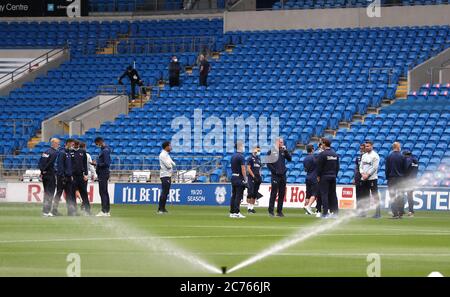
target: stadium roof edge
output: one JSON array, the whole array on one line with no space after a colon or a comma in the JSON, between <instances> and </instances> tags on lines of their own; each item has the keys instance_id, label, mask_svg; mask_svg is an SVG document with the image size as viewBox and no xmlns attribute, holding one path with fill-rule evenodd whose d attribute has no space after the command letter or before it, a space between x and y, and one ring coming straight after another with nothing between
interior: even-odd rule
<instances>
[{"instance_id":1,"label":"stadium roof edge","mask_svg":"<svg viewBox=\"0 0 450 297\"><path fill-rule=\"evenodd\" d=\"M188 19L202 19L209 18L207 19L223 18L223 13L210 13L205 13L169 14L147 15L101 15L76 18L60 17L25 17L21 18L13 17L4 17L0 18L0 22L25 22L30 21L47 22L64 21L69 22L102 21L126 21L149 20L160 20L181 19L179 20Z\"/></svg>"}]
</instances>

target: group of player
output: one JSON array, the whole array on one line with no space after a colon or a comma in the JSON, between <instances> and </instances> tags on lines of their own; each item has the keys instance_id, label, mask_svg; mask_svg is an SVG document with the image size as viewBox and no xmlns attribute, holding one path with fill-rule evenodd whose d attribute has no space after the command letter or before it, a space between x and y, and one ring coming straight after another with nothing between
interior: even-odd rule
<instances>
[{"instance_id":1,"label":"group of player","mask_svg":"<svg viewBox=\"0 0 450 297\"><path fill-rule=\"evenodd\" d=\"M60 148L60 140L56 138L50 140L51 146L41 156L38 164L41 174L44 189L43 210L43 216L47 217L60 216L61 214L58 210L59 203L63 192L66 198L67 212L67 216L78 216L77 202L77 198L81 198L81 210L84 215L91 215L91 207L87 191L89 176L94 180L99 180L99 189L102 202L102 211L96 216L110 216L109 211L109 197L107 189L107 183L109 179L109 167L111 163L109 148L105 145L102 138L96 138L94 143L101 148L101 152L95 161L86 150L86 144L75 139L67 139L63 148Z\"/></svg>"},{"instance_id":2,"label":"group of player","mask_svg":"<svg viewBox=\"0 0 450 297\"><path fill-rule=\"evenodd\" d=\"M271 174L271 190L268 211L270 216L274 216L274 205L277 200L276 216L283 217L283 205L284 199L276 199L280 197L285 198L287 168L285 163L292 160L290 153L283 144L283 138L278 138L273 150L269 151L267 157L262 162L260 157L261 151L259 147L254 147L250 157L246 161L243 154L243 143L236 143L236 153L232 156L231 163L232 175L231 179L232 189L232 195L230 205L230 218L246 218L240 212L240 203L243 198L245 189L247 188L247 201L248 213L255 213L255 202L262 196L258 191L262 181L261 172L262 163L266 164ZM316 151L312 144L306 146L307 155L303 160L304 169L306 173L306 196L304 209L307 214L325 218L332 218L337 216L339 209L336 187L337 178L340 167L339 156L331 147L331 140L324 138L320 138ZM400 143L396 142L392 146L392 152L386 157L385 168L385 174L391 201L391 211L394 218L400 218L404 215L405 192L409 206L408 216L414 216L414 210L413 191L411 185L417 177L419 162L409 151L400 152ZM354 184L359 217L366 217L371 207L370 199L372 199L375 210L373 218L381 218L380 200L378 190L378 173L380 162L380 157L374 149L372 141L368 140L361 144L359 153L355 159ZM315 202L316 212L312 209Z\"/></svg>"}]
</instances>

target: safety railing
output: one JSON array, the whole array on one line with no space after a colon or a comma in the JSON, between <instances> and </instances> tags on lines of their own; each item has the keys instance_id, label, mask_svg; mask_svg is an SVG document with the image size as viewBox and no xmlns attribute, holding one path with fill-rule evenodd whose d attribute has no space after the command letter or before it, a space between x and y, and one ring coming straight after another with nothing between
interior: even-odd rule
<instances>
[{"instance_id":1,"label":"safety railing","mask_svg":"<svg viewBox=\"0 0 450 297\"><path fill-rule=\"evenodd\" d=\"M107 3L103 2L90 1L89 6L89 11L97 13L108 13L115 12L134 13L157 12L177 12L184 11L182 12L209 11L214 10L221 11L232 6L233 3L240 0L211 0L207 1L193 0L133 0L126 1L112 0Z\"/></svg>"},{"instance_id":2,"label":"safety railing","mask_svg":"<svg viewBox=\"0 0 450 297\"><path fill-rule=\"evenodd\" d=\"M127 55L131 54L138 55L164 53L174 53L201 52L210 52L216 50L216 38L213 36L175 36L171 37L155 37L151 38L141 37L131 37L117 40L105 39L96 39L95 52L111 55ZM92 45L88 42L82 45L82 52L84 55L88 55L92 54Z\"/></svg>"},{"instance_id":3,"label":"safety railing","mask_svg":"<svg viewBox=\"0 0 450 297\"><path fill-rule=\"evenodd\" d=\"M23 75L21 74L32 72L35 68L41 66L42 62L48 63L50 59L63 52L68 50L67 45L62 48L53 49L25 64L6 74L0 77L0 86L6 83L11 83L15 81L19 77Z\"/></svg>"},{"instance_id":4,"label":"safety railing","mask_svg":"<svg viewBox=\"0 0 450 297\"><path fill-rule=\"evenodd\" d=\"M76 133L81 135L81 131L85 131L84 125L83 121L78 119L78 118L95 110L98 110L104 106L109 104L114 101L121 96L125 95L126 93L124 92L120 93L109 94L114 96L105 101L102 101L88 109L75 115L76 116L72 116L70 120L61 121L60 124L63 128L65 126L69 127L70 123L75 122L79 122L80 124L80 133Z\"/></svg>"},{"instance_id":5,"label":"safety railing","mask_svg":"<svg viewBox=\"0 0 450 297\"><path fill-rule=\"evenodd\" d=\"M160 88L156 86L150 85L145 85L138 88L138 98L133 101L139 103L139 107L142 108L145 103L155 98L159 97L160 93ZM126 86L118 84L116 85L102 85L98 87L97 92L98 95L127 95ZM116 97L111 99L112 100L118 97Z\"/></svg>"},{"instance_id":6,"label":"safety railing","mask_svg":"<svg viewBox=\"0 0 450 297\"><path fill-rule=\"evenodd\" d=\"M158 156L134 156L131 160L129 156L121 155L116 156L112 154L111 177L115 180L130 180L134 172L146 172L149 176L148 181L153 180L159 180L159 174L160 168ZM211 172L220 167L221 156L207 156L208 161L203 161L206 156L183 156L179 160L175 154L171 157L177 165L175 168L173 176L174 180L180 182L192 181L192 178L188 176L194 171L196 175L194 179L200 176L209 176ZM38 162L40 154L35 155L0 155L0 179L8 178L21 180L28 170L38 170ZM92 157L95 158L95 153L91 153ZM188 162L184 161L187 159L191 160Z\"/></svg>"},{"instance_id":7,"label":"safety railing","mask_svg":"<svg viewBox=\"0 0 450 297\"><path fill-rule=\"evenodd\" d=\"M3 119L2 121L4 124L5 122L8 127L12 127L13 129L13 134L14 136L19 135L24 135L29 134L27 130L35 125L35 121L28 119Z\"/></svg>"},{"instance_id":8,"label":"safety railing","mask_svg":"<svg viewBox=\"0 0 450 297\"><path fill-rule=\"evenodd\" d=\"M97 94L100 95L121 95L126 94L126 87L123 85L118 84L114 85L110 84L112 85L101 85L97 87Z\"/></svg>"}]
</instances>

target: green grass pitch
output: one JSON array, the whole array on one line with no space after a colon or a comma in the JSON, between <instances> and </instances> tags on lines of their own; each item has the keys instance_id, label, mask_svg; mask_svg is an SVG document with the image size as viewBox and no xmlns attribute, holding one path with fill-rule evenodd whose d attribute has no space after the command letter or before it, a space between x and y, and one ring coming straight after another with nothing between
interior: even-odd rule
<instances>
[{"instance_id":1,"label":"green grass pitch","mask_svg":"<svg viewBox=\"0 0 450 297\"><path fill-rule=\"evenodd\" d=\"M324 221L305 214L302 209L285 209L286 218L269 218L265 209L258 208L256 214L248 215L246 219L229 219L227 207L206 207L168 206L169 215L157 215L155 205L128 206L124 205L112 205L112 218L73 217L44 218L40 216L41 206L36 204L0 204L0 276L66 276L68 254L75 253L79 255L81 276L222 276L202 268L196 261L209 264L218 269L223 266L230 268L284 239L301 229L310 230ZM448 212L417 212L415 217L392 221L385 212L383 219L354 218L332 229L319 234L230 274L227 276L365 276L368 265L367 255L373 253L380 254L381 276L426 276L434 270L450 277L450 217Z\"/></svg>"}]
</instances>

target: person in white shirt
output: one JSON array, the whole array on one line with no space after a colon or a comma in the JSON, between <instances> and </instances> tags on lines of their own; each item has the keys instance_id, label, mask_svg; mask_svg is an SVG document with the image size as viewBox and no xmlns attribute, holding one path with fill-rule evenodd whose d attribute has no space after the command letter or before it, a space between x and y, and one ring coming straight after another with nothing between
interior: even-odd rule
<instances>
[{"instance_id":1,"label":"person in white shirt","mask_svg":"<svg viewBox=\"0 0 450 297\"><path fill-rule=\"evenodd\" d=\"M359 169L361 176L361 196L362 198L360 202L362 207L362 211L361 216L366 216L367 211L370 204L370 196L374 199L376 206L376 210L375 214L373 218L381 218L380 207L380 201L378 191L378 171L380 159L378 154L373 150L373 142L369 140L365 142L365 153L362 155Z\"/></svg>"},{"instance_id":2,"label":"person in white shirt","mask_svg":"<svg viewBox=\"0 0 450 297\"><path fill-rule=\"evenodd\" d=\"M168 212L166 209L166 203L170 189L171 183L171 178L173 173L173 169L176 165L169 155L169 153L172 149L170 141L165 141L162 145L162 150L159 156L160 168L160 177L162 185L162 189L159 201L158 214L163 214Z\"/></svg>"},{"instance_id":3,"label":"person in white shirt","mask_svg":"<svg viewBox=\"0 0 450 297\"><path fill-rule=\"evenodd\" d=\"M88 164L87 165L89 176L91 179L93 181L97 179L97 175L96 172L95 167L96 166L92 165L92 158L91 156L86 150L86 144L83 142L80 143L80 148L86 151L86 155L87 155L87 160Z\"/></svg>"}]
</instances>

